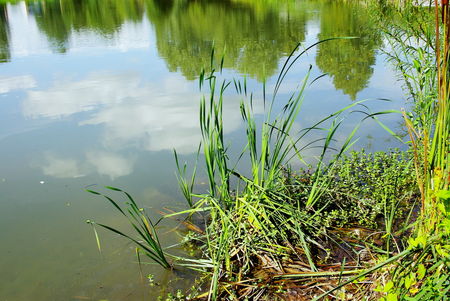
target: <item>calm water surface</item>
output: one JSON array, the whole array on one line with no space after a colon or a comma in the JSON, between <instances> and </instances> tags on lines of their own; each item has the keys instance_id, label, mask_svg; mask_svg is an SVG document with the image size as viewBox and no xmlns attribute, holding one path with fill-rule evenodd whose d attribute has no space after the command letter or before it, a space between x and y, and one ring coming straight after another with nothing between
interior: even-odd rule
<instances>
[{"instance_id":1,"label":"calm water surface","mask_svg":"<svg viewBox=\"0 0 450 301\"><path fill-rule=\"evenodd\" d=\"M394 102L373 101L369 103L372 110L400 109L404 105L400 85L378 50L382 44L382 37L370 23L364 7L332 1L268 1L106 0L90 1L63 0L59 1L34 1L0 4L0 230L0 301L44 300L154 300L162 292L190 285L186 275L165 272L157 266L145 266L144 274L153 273L159 285L151 287L140 278L132 245L101 230L103 252L99 255L92 230L84 221L90 219L116 226L126 226L106 202L83 191L89 185L122 187L133 194L156 219L164 206L175 210L185 208L177 187L172 149L177 149L186 160L193 160L200 137L198 126L198 106L200 95L196 79L200 69L208 64L212 45L222 54L226 48L225 75L230 78L247 76L250 90L261 91L261 81L267 80L268 91L273 87L277 72L294 46L299 42L309 45L320 39L341 36L359 36L363 38L321 44L296 64L282 87L280 99L289 95L302 79L309 65L313 65L313 75L329 74L308 88L303 110L296 126L300 129L357 100L368 98L391 98ZM238 98L231 92L224 105L226 133L235 145L242 146L243 137ZM375 123L367 122L360 132L358 146L378 150L398 145ZM165 221L161 229L163 244L170 245L178 241L180 234L172 229L177 221ZM360 116L356 116L346 123L338 139L342 140ZM401 117L392 115L382 120L397 129ZM262 97L255 96L255 111L262 114Z\"/></svg>"}]
</instances>

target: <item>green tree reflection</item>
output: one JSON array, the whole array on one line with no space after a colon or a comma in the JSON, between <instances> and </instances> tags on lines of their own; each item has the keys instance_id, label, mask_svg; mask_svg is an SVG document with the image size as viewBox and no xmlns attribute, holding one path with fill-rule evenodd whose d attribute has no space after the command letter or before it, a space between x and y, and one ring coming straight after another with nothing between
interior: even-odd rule
<instances>
[{"instance_id":1,"label":"green tree reflection","mask_svg":"<svg viewBox=\"0 0 450 301\"><path fill-rule=\"evenodd\" d=\"M0 3L0 63L4 62L8 62L10 59L10 49L9 40L10 32L8 20L8 16L6 6L6 4L2 3Z\"/></svg>"},{"instance_id":2,"label":"green tree reflection","mask_svg":"<svg viewBox=\"0 0 450 301\"><path fill-rule=\"evenodd\" d=\"M327 73L332 77L335 88L342 91L354 100L358 92L366 87L373 73L372 65L375 65L376 50L381 44L381 36L373 24L371 24L367 9L359 4L354 2L332 1L323 1L321 11L321 23L319 39L335 37L359 37L358 39L344 40L336 40L320 44L318 47L316 62L318 66L322 71Z\"/></svg>"},{"instance_id":3,"label":"green tree reflection","mask_svg":"<svg viewBox=\"0 0 450 301\"><path fill-rule=\"evenodd\" d=\"M197 1L153 0L147 2L147 13L150 20L154 25L157 38L157 47L160 55L165 59L169 69L173 71L179 70L187 79L195 79L202 67L208 66L211 51L213 44L218 53L226 53L225 67L232 68L239 72L261 80L274 74L278 68L279 59L289 53L296 44L303 41L305 37L306 11L299 5L288 6L289 2L280 2L278 6L261 5L260 2L256 8L250 4L255 2L208 1L202 0Z\"/></svg>"},{"instance_id":4,"label":"green tree reflection","mask_svg":"<svg viewBox=\"0 0 450 301\"><path fill-rule=\"evenodd\" d=\"M78 31L89 30L105 36L110 36L117 32L125 21L130 21L137 22L142 20L144 12L144 0L100 0L94 1L72 0L62 0L58 1L38 1L29 3L29 9L35 16L39 29L44 32L47 36L54 49L59 52L66 52L68 47L67 44L72 31Z\"/></svg>"},{"instance_id":5,"label":"green tree reflection","mask_svg":"<svg viewBox=\"0 0 450 301\"><path fill-rule=\"evenodd\" d=\"M249 0L75 0L31 0L27 2L29 12L35 16L38 27L47 37L54 50L63 53L69 49L70 36L75 32L90 31L112 39L125 22L142 22L145 13L153 26L155 32L157 50L171 71L179 71L188 79L195 79L201 69L209 65L210 55L213 44L219 55L226 53L225 67L232 69L261 81L277 73L279 60L289 54L294 46L305 39L306 23L313 17L319 16L321 32L319 38L346 36L360 36L361 39L335 41L319 45L317 56L317 64L321 70L330 74L336 87L354 99L357 93L366 86L372 73L376 49L380 44L380 38L373 26L369 24L366 9L360 5L345 1ZM5 5L2 5L0 36L2 47L0 53L2 61L9 59L8 26Z\"/></svg>"}]
</instances>

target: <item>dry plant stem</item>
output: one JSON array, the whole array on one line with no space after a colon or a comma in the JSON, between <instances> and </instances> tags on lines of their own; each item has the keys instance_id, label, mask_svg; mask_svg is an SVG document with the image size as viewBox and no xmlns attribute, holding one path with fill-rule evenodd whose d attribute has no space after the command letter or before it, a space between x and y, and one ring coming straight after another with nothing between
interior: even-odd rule
<instances>
[{"instance_id":1,"label":"dry plant stem","mask_svg":"<svg viewBox=\"0 0 450 301\"><path fill-rule=\"evenodd\" d=\"M435 34L436 32L435 49L438 86L438 93L435 108L437 114L436 120L432 126L421 129L415 129L411 121L404 115L408 132L411 139L417 178L421 195L422 204L421 213L425 233L434 229L439 220L437 206L438 198L434 195L437 191L448 188L448 153L449 123L448 112L449 108L448 101L449 96L448 83L448 65L450 29L449 6L446 0L441 1L435 0ZM443 26L443 44L441 47L441 33L440 26Z\"/></svg>"},{"instance_id":2,"label":"dry plant stem","mask_svg":"<svg viewBox=\"0 0 450 301\"><path fill-rule=\"evenodd\" d=\"M425 175L426 169L421 170L420 161L420 156L418 150L419 149L418 142L420 135L415 129L411 121L407 116L404 110L402 113L405 121L407 130L411 140L412 147L414 158L414 162L415 170L419 188L421 195L421 212L422 216L424 215L425 203L425 186L422 174Z\"/></svg>"}]
</instances>

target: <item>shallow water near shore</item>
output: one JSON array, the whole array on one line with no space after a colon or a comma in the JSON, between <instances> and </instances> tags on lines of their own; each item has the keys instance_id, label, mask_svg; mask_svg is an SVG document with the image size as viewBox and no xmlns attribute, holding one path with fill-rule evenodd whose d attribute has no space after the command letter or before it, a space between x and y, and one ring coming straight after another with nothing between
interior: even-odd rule
<instances>
[{"instance_id":1,"label":"shallow water near shore","mask_svg":"<svg viewBox=\"0 0 450 301\"><path fill-rule=\"evenodd\" d=\"M249 90L255 91L255 112L262 114L261 84L266 79L268 94L272 90L279 70L296 44L310 45L321 39L343 36L362 36L358 39L324 43L311 50L292 69L281 88L277 110L285 104L281 101L295 90L311 64L313 77L329 73L307 89L305 102L296 127L300 129L357 100L373 98L368 104L373 112L405 107L401 86L379 50L383 41L378 31L367 22L366 7L337 1L247 1L165 1L161 0L105 1L17 1L0 3L0 229L0 301L35 300L153 300L162 293L191 285L192 274L167 272L155 265L145 265L142 279L132 245L112 234L99 230L103 253L98 252L93 231L84 221L90 219L123 228L127 226L106 201L84 192L85 187L117 186L129 191L156 220L165 207L175 210L186 208L175 179L175 166L172 150L176 149L184 159L193 162L200 138L198 107L201 94L198 89L197 74L208 65L213 44L219 54L225 53L224 76L230 79L247 77ZM244 136L239 108L239 99L230 89L224 106L226 135L238 149L242 147ZM374 122L367 121L358 134L361 138L356 146L373 151L402 146ZM160 228L162 244L168 246L178 242L181 234L176 231L177 220L166 220ZM400 130L401 116L392 114L382 117L383 121L395 130ZM361 116L353 115L347 121L340 136L343 140ZM156 285L151 287L145 277L154 273ZM204 181L200 176L197 184L201 188ZM182 253L182 249L176 248L169 252ZM374 99L387 97L391 102ZM305 156L315 156L314 149Z\"/></svg>"}]
</instances>

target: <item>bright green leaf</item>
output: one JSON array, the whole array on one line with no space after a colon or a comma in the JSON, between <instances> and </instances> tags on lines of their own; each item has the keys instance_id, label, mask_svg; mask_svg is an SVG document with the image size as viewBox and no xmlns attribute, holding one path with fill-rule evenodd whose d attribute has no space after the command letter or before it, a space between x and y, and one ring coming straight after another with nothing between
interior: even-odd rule
<instances>
[{"instance_id":1,"label":"bright green leaf","mask_svg":"<svg viewBox=\"0 0 450 301\"><path fill-rule=\"evenodd\" d=\"M398 297L396 293L389 293L386 298L386 301L398 301Z\"/></svg>"},{"instance_id":2,"label":"bright green leaf","mask_svg":"<svg viewBox=\"0 0 450 301\"><path fill-rule=\"evenodd\" d=\"M384 287L383 291L386 292L388 292L393 288L394 284L392 281L388 281Z\"/></svg>"},{"instance_id":3,"label":"bright green leaf","mask_svg":"<svg viewBox=\"0 0 450 301\"><path fill-rule=\"evenodd\" d=\"M419 264L417 272L418 274L418 279L420 280L424 278L426 271L426 269L424 265L423 264Z\"/></svg>"}]
</instances>

